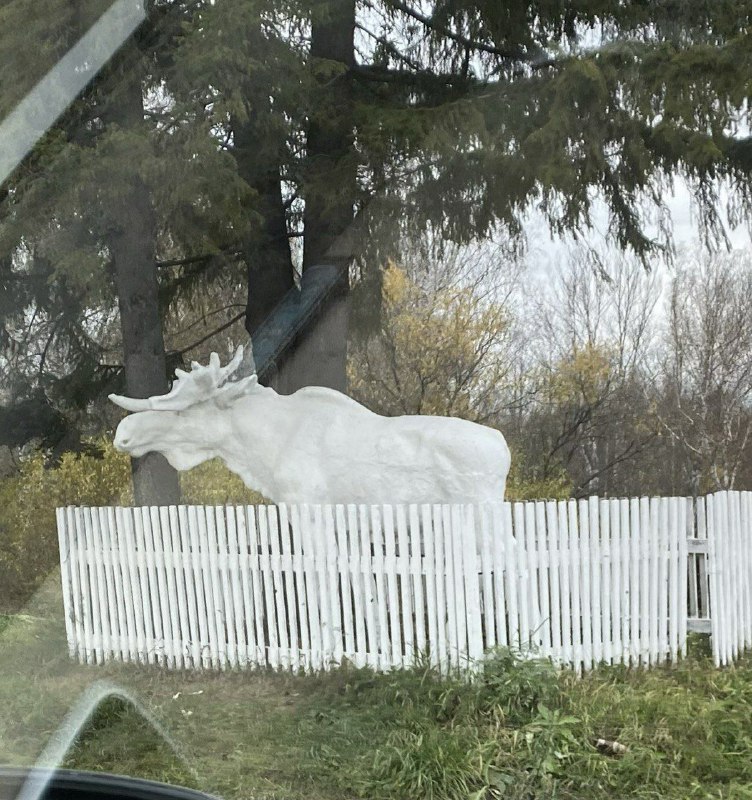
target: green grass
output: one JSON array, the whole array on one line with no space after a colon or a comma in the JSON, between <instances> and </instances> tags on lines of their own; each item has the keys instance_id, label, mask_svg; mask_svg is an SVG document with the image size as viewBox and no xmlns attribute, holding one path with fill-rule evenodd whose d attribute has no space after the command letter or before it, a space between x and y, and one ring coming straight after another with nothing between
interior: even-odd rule
<instances>
[{"instance_id":1,"label":"green grass","mask_svg":"<svg viewBox=\"0 0 752 800\"><path fill-rule=\"evenodd\" d=\"M419 669L380 675L348 667L314 678L266 673L183 673L130 665L82 667L68 661L61 623L38 615L0 619L0 762L30 763L85 688L103 677L127 688L174 741L168 744L138 708L126 701L111 699L91 718L66 756L66 766L124 773L201 787L228 798L320 799L371 798L487 799L589 798L752 798L752 659L743 659L733 668L717 670L702 651L680 664L641 671L605 667L583 678L555 671L542 662L521 662L501 651L472 683L440 679L429 670ZM605 755L594 745L598 738L618 741L628 749L621 757Z\"/></svg>"}]
</instances>

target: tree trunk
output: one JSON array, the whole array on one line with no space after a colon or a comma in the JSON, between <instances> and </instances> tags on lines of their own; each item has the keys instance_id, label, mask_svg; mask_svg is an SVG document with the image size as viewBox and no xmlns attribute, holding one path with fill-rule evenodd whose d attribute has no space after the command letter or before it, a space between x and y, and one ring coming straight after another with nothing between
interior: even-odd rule
<instances>
[{"instance_id":1,"label":"tree trunk","mask_svg":"<svg viewBox=\"0 0 752 800\"><path fill-rule=\"evenodd\" d=\"M248 237L244 245L247 274L247 299L245 326L250 336L294 285L294 274L287 231L286 214L282 197L279 153L265 154L263 150L265 140L259 128L256 115L253 111L247 123L233 125L236 160L239 174L258 194L258 210L264 222Z\"/></svg>"},{"instance_id":2,"label":"tree trunk","mask_svg":"<svg viewBox=\"0 0 752 800\"><path fill-rule=\"evenodd\" d=\"M342 281L319 332L314 331L304 344L305 359L315 370L315 378L301 372L300 385L316 384L347 391L346 369L349 314L349 288L348 269L350 258L336 246L353 222L357 170L354 149L352 95L349 71L354 64L355 0L332 0L313 15L311 33L311 59L314 70L320 58L340 63L343 72L332 81L330 72L323 80L315 111L310 116L307 137L307 169L305 189L304 234L304 254L303 269L322 263L333 263L342 267Z\"/></svg>"},{"instance_id":3,"label":"tree trunk","mask_svg":"<svg viewBox=\"0 0 752 800\"><path fill-rule=\"evenodd\" d=\"M134 170L118 194L118 200L107 213L112 215L112 231L109 242L116 283L122 331L126 395L141 398L167 393L168 389L165 353L159 305L155 258L156 221L148 189ZM177 473L160 453L149 453L143 457L131 459L135 502L139 505L165 505L179 503L179 485ZM117 110L107 114L109 122L113 122L126 131L136 129L143 121L143 98L135 44L126 46L130 54L115 68L118 96Z\"/></svg>"}]
</instances>

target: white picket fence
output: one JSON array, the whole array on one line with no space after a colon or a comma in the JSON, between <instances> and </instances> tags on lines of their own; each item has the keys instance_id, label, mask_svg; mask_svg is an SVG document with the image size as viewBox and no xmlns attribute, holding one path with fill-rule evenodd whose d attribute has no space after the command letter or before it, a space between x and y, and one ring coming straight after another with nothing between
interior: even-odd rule
<instances>
[{"instance_id":1,"label":"white picket fence","mask_svg":"<svg viewBox=\"0 0 752 800\"><path fill-rule=\"evenodd\" d=\"M383 671L422 660L446 671L476 666L491 647L508 646L529 650L580 670L605 662L648 666L684 654L688 629L711 632L716 664L729 663L752 639L752 493L723 492L696 502L688 498L598 499L512 503L483 506L202 506L58 509L58 526L67 637L71 656L91 665L113 659L181 668L241 668L260 666L307 671L325 669L344 660Z\"/></svg>"}]
</instances>

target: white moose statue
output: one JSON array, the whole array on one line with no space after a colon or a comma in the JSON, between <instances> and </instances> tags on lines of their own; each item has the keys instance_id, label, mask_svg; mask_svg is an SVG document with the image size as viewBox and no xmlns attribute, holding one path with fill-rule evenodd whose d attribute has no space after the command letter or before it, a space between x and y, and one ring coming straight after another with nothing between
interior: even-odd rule
<instances>
[{"instance_id":1,"label":"white moose statue","mask_svg":"<svg viewBox=\"0 0 752 800\"><path fill-rule=\"evenodd\" d=\"M274 503L334 504L339 503L481 503L502 501L511 459L505 439L498 431L469 421L448 417L414 416L386 417L376 414L340 392L320 387L303 388L287 396L259 384L256 374L231 381L243 358L242 346L224 368L215 352L206 367L193 361L191 371L176 370L176 379L169 394L139 400L111 394L109 399L126 410L136 412L120 421L114 443L116 448L138 458L151 451L161 452L176 470L186 470L217 456L250 487Z\"/></svg>"}]
</instances>

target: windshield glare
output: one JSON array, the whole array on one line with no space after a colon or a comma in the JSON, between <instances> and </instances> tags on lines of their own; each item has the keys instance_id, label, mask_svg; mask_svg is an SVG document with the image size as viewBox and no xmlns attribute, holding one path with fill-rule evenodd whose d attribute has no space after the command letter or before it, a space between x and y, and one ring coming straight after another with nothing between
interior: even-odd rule
<instances>
[{"instance_id":1,"label":"windshield glare","mask_svg":"<svg viewBox=\"0 0 752 800\"><path fill-rule=\"evenodd\" d=\"M752 424L750 10L747 3L487 3L462 0L149 0L8 0L0 15L0 289L0 795L15 796L31 767L58 768L155 780L228 798L436 798L747 797L752 776L748 762L752 547ZM43 797L46 772L18 796Z\"/></svg>"}]
</instances>

